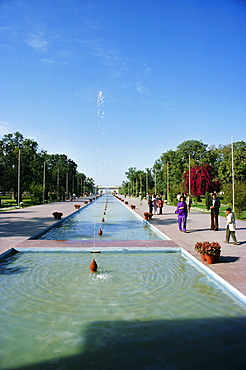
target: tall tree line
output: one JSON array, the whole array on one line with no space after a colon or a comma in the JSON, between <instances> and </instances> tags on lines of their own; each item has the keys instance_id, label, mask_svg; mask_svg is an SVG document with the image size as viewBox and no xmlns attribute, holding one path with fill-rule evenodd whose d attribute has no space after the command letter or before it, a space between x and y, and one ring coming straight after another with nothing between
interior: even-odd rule
<instances>
[{"instance_id":1,"label":"tall tree line","mask_svg":"<svg viewBox=\"0 0 246 370\"><path fill-rule=\"evenodd\" d=\"M205 195L208 192L220 191L224 192L225 198L225 202L232 203L232 152L234 158L233 162L234 168L235 194L235 205L239 208L246 208L246 176L246 143L241 141L230 144L217 147L213 146L209 146L201 141L195 140L188 140L178 145L176 150L169 150L161 154L159 158L155 161L151 169L139 170L135 167L130 167L126 173L127 180L122 183L121 191L124 193L130 193L137 196L141 191L144 196L149 192L154 193L154 192L163 194L165 198L171 201L175 199L178 192L185 192L197 197Z\"/></svg>"},{"instance_id":2,"label":"tall tree line","mask_svg":"<svg viewBox=\"0 0 246 370\"><path fill-rule=\"evenodd\" d=\"M44 150L39 150L38 143L31 139L26 138L19 132L4 135L0 141L0 190L3 194L11 192L16 200L18 191L21 196L25 192L30 193L37 203L43 200L48 200L48 197L55 199L59 199L64 196L75 193L79 195L85 192L93 192L94 188L94 180L91 178L87 178L85 174L77 171L77 164L65 154L49 154Z\"/></svg>"}]
</instances>

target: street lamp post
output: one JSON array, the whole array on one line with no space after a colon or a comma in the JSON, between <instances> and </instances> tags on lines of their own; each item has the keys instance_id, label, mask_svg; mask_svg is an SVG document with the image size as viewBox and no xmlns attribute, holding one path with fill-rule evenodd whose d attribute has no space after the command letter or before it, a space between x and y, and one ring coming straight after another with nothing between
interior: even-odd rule
<instances>
[{"instance_id":1,"label":"street lamp post","mask_svg":"<svg viewBox=\"0 0 246 370\"><path fill-rule=\"evenodd\" d=\"M18 183L18 192L17 201L18 207L20 203L20 151L19 149L18 156L18 181L17 179Z\"/></svg>"},{"instance_id":2,"label":"street lamp post","mask_svg":"<svg viewBox=\"0 0 246 370\"><path fill-rule=\"evenodd\" d=\"M86 183L86 179L84 179L84 197L85 195Z\"/></svg>"},{"instance_id":3,"label":"street lamp post","mask_svg":"<svg viewBox=\"0 0 246 370\"><path fill-rule=\"evenodd\" d=\"M167 201L169 201L169 165L167 161Z\"/></svg>"},{"instance_id":4,"label":"street lamp post","mask_svg":"<svg viewBox=\"0 0 246 370\"><path fill-rule=\"evenodd\" d=\"M191 168L190 159L190 153L189 156L189 187L188 192L190 196L191 190L191 179L190 166Z\"/></svg>"},{"instance_id":5,"label":"street lamp post","mask_svg":"<svg viewBox=\"0 0 246 370\"><path fill-rule=\"evenodd\" d=\"M57 178L57 200L59 200L59 169L58 167Z\"/></svg>"},{"instance_id":6,"label":"street lamp post","mask_svg":"<svg viewBox=\"0 0 246 370\"><path fill-rule=\"evenodd\" d=\"M146 172L146 197L147 199L148 191L148 172Z\"/></svg>"},{"instance_id":7,"label":"street lamp post","mask_svg":"<svg viewBox=\"0 0 246 370\"><path fill-rule=\"evenodd\" d=\"M156 168L155 170L155 196L156 194Z\"/></svg>"},{"instance_id":8,"label":"street lamp post","mask_svg":"<svg viewBox=\"0 0 246 370\"><path fill-rule=\"evenodd\" d=\"M44 161L43 176L43 204L45 201L45 189L46 175L46 162Z\"/></svg>"},{"instance_id":9,"label":"street lamp post","mask_svg":"<svg viewBox=\"0 0 246 370\"><path fill-rule=\"evenodd\" d=\"M234 172L234 154L233 139L233 135L231 135L231 144L232 160L232 199L233 213L235 210L235 189Z\"/></svg>"},{"instance_id":10,"label":"street lamp post","mask_svg":"<svg viewBox=\"0 0 246 370\"><path fill-rule=\"evenodd\" d=\"M69 175L67 171L66 173L66 197L68 200L69 196L68 188L68 184L69 176L68 178Z\"/></svg>"}]
</instances>

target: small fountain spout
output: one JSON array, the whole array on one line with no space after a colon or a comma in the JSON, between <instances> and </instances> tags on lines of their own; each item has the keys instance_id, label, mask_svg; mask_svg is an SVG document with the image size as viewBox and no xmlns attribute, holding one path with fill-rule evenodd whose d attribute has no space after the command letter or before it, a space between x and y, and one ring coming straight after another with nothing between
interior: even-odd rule
<instances>
[{"instance_id":1,"label":"small fountain spout","mask_svg":"<svg viewBox=\"0 0 246 370\"><path fill-rule=\"evenodd\" d=\"M95 260L95 253L101 253L101 251L90 251L92 252L89 252L93 254L93 258L90 265L90 270L94 272L96 272L98 268L98 266Z\"/></svg>"},{"instance_id":2,"label":"small fountain spout","mask_svg":"<svg viewBox=\"0 0 246 370\"><path fill-rule=\"evenodd\" d=\"M95 259L93 259L90 265L90 270L94 272L96 272L98 267L97 263L96 263Z\"/></svg>"}]
</instances>

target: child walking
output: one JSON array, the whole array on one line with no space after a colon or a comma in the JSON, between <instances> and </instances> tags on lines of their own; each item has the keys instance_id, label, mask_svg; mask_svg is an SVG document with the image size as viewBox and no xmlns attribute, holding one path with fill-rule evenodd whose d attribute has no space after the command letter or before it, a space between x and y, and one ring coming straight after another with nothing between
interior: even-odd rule
<instances>
[{"instance_id":1,"label":"child walking","mask_svg":"<svg viewBox=\"0 0 246 370\"><path fill-rule=\"evenodd\" d=\"M231 235L235 246L236 245L240 244L237 241L235 234L236 229L236 225L234 215L231 208L227 208L226 211L226 216L227 214L226 221L226 239L225 243L229 243L230 237Z\"/></svg>"}]
</instances>

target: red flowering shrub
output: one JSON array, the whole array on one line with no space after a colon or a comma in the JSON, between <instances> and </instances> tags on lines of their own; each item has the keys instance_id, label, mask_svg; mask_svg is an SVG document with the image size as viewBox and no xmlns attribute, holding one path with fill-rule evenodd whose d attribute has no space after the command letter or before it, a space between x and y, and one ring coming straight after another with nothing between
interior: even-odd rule
<instances>
[{"instance_id":1,"label":"red flowering shrub","mask_svg":"<svg viewBox=\"0 0 246 370\"><path fill-rule=\"evenodd\" d=\"M220 189L220 180L216 178L214 174L213 173L213 168L210 164L205 164L201 166L195 166L190 169L190 181L191 193L196 196L201 196L205 194L207 192L212 192L216 191L217 193ZM189 185L189 171L184 172L184 179L186 188L188 189Z\"/></svg>"}]
</instances>

